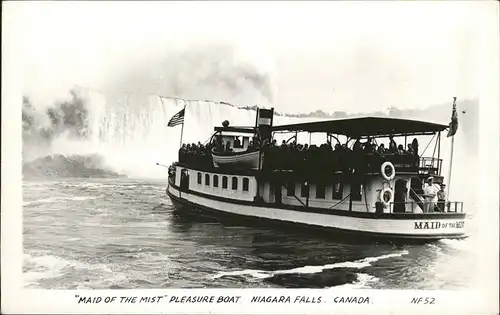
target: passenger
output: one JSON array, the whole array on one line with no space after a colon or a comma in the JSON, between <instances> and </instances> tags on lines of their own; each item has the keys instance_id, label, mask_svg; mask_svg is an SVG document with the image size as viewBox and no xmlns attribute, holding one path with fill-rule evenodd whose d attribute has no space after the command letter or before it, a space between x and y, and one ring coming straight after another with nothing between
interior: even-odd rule
<instances>
[{"instance_id":1,"label":"passenger","mask_svg":"<svg viewBox=\"0 0 500 315\"><path fill-rule=\"evenodd\" d=\"M216 152L223 152L224 150L223 141L221 140L222 141L217 141L215 148Z\"/></svg>"},{"instance_id":2,"label":"passenger","mask_svg":"<svg viewBox=\"0 0 500 315\"><path fill-rule=\"evenodd\" d=\"M413 148L410 143L409 145L408 143L407 148L407 153L411 155L414 155Z\"/></svg>"},{"instance_id":3,"label":"passenger","mask_svg":"<svg viewBox=\"0 0 500 315\"><path fill-rule=\"evenodd\" d=\"M377 150L377 153L382 154L386 153L385 145L382 143L381 143Z\"/></svg>"},{"instance_id":4,"label":"passenger","mask_svg":"<svg viewBox=\"0 0 500 315\"><path fill-rule=\"evenodd\" d=\"M270 146L270 141L268 139L264 139L262 146L264 148L269 148Z\"/></svg>"},{"instance_id":5,"label":"passenger","mask_svg":"<svg viewBox=\"0 0 500 315\"><path fill-rule=\"evenodd\" d=\"M363 151L366 154L370 154L375 152L374 145L372 142L372 140L369 136L367 139L367 142L364 144Z\"/></svg>"},{"instance_id":6,"label":"passenger","mask_svg":"<svg viewBox=\"0 0 500 315\"><path fill-rule=\"evenodd\" d=\"M418 156L418 145L419 147L418 140L415 138L414 138L411 145L412 145L412 150L413 148L412 152L414 152L414 154Z\"/></svg>"},{"instance_id":7,"label":"passenger","mask_svg":"<svg viewBox=\"0 0 500 315\"><path fill-rule=\"evenodd\" d=\"M434 212L435 205L438 200L437 195L438 190L439 192L439 188L434 184L432 175L427 179L427 183L425 184L424 185L423 189L424 193L423 197L425 198L424 211L426 213L430 212Z\"/></svg>"},{"instance_id":8,"label":"passenger","mask_svg":"<svg viewBox=\"0 0 500 315\"><path fill-rule=\"evenodd\" d=\"M240 141L238 137L236 137L234 141L234 148L240 148L241 146L241 145Z\"/></svg>"},{"instance_id":9,"label":"passenger","mask_svg":"<svg viewBox=\"0 0 500 315\"><path fill-rule=\"evenodd\" d=\"M358 152L362 150L362 146L358 137L353 145L352 149L354 152Z\"/></svg>"},{"instance_id":10,"label":"passenger","mask_svg":"<svg viewBox=\"0 0 500 315\"><path fill-rule=\"evenodd\" d=\"M187 151L186 144L183 144L181 148L179 150L179 162L185 162L185 158Z\"/></svg>"},{"instance_id":11,"label":"passenger","mask_svg":"<svg viewBox=\"0 0 500 315\"><path fill-rule=\"evenodd\" d=\"M399 144L397 149L399 150L396 152L400 155L404 155L406 152L405 153L403 145Z\"/></svg>"},{"instance_id":12,"label":"passenger","mask_svg":"<svg viewBox=\"0 0 500 315\"><path fill-rule=\"evenodd\" d=\"M394 140L392 135L390 135L389 138L390 142L389 145L389 153L397 154L398 152L397 146L395 141Z\"/></svg>"},{"instance_id":13,"label":"passenger","mask_svg":"<svg viewBox=\"0 0 500 315\"><path fill-rule=\"evenodd\" d=\"M227 152L231 152L232 151L231 146L231 142L228 140L226 143L225 147L225 151Z\"/></svg>"},{"instance_id":14,"label":"passenger","mask_svg":"<svg viewBox=\"0 0 500 315\"><path fill-rule=\"evenodd\" d=\"M437 193L438 203L438 207L440 212L447 212L445 208L446 194L445 190L446 186L443 182L440 186L440 190ZM449 209L448 210L449 212Z\"/></svg>"}]
</instances>

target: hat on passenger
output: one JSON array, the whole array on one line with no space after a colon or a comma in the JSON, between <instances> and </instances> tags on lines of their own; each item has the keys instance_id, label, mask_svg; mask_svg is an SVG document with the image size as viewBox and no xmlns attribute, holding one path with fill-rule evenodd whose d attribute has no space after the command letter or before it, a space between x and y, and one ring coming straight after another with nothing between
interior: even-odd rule
<instances>
[{"instance_id":1,"label":"hat on passenger","mask_svg":"<svg viewBox=\"0 0 500 315\"><path fill-rule=\"evenodd\" d=\"M427 182L428 181L435 179L431 176L427 178Z\"/></svg>"}]
</instances>

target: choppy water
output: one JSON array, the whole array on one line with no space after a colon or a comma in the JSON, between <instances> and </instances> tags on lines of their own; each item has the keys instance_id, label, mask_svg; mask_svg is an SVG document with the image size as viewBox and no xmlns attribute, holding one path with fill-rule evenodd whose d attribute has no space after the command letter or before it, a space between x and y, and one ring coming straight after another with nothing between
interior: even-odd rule
<instances>
[{"instance_id":1,"label":"choppy water","mask_svg":"<svg viewBox=\"0 0 500 315\"><path fill-rule=\"evenodd\" d=\"M477 266L474 250L474 229L468 229L471 237L465 240L445 240L423 245L394 245L340 240L265 228L225 225L215 220L188 217L175 211L165 193L166 183L123 179L95 180L72 179L61 181L35 181L23 183L24 209L24 279L26 287L58 289L181 288L217 287L224 288L259 287L290 288L327 288L340 286L354 288L445 289L458 289L470 287L476 274Z\"/></svg>"}]
</instances>

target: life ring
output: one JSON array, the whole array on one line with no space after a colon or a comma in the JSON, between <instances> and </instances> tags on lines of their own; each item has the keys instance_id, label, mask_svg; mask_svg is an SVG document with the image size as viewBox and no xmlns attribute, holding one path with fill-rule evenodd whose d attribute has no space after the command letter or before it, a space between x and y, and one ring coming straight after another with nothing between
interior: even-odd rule
<instances>
[{"instance_id":1,"label":"life ring","mask_svg":"<svg viewBox=\"0 0 500 315\"><path fill-rule=\"evenodd\" d=\"M394 179L395 175L395 168L393 164L391 162L387 161L381 165L381 171L382 175L386 180L390 180ZM388 167L390 168L390 172L389 176L386 172L386 168Z\"/></svg>"},{"instance_id":2,"label":"life ring","mask_svg":"<svg viewBox=\"0 0 500 315\"><path fill-rule=\"evenodd\" d=\"M383 204L385 207L389 206L391 199L392 201L393 196L393 192L391 188L387 187L383 189L382 189L379 196L380 200Z\"/></svg>"}]
</instances>

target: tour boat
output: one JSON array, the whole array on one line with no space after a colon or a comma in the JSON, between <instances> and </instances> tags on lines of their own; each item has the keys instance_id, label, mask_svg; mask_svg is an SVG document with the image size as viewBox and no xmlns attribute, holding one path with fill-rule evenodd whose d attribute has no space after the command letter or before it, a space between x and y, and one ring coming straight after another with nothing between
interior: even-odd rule
<instances>
[{"instance_id":1,"label":"tour boat","mask_svg":"<svg viewBox=\"0 0 500 315\"><path fill-rule=\"evenodd\" d=\"M256 126L244 127L230 127L227 123L220 127L215 127L211 142L224 141L238 144L232 152L217 152L210 148L212 163L206 162L207 155L203 155L204 163L198 163L196 157L176 162L171 169L166 193L178 211L188 211L196 214L223 217L246 223L265 222L322 230L327 232L354 234L371 238L409 241L414 240L431 241L446 238L454 239L466 237L465 228L466 215L461 201L441 200L437 203L424 195L424 184L433 176L433 185L443 184L441 149L441 135L446 129L452 137L456 131L456 126L406 119L383 117L360 117L272 126L273 109L257 109ZM408 145L408 137L431 138L429 145L434 140L433 156L423 156L421 149L411 153L377 153L369 150L365 151L354 151L350 149L352 143L382 140L390 136L404 143L404 150ZM325 134L327 141L319 147L298 151L296 142L298 133ZM274 144L273 139L287 133L292 134L286 144ZM248 152L251 138L260 144L255 152ZM343 146L331 147L336 143Z\"/></svg>"}]
</instances>

